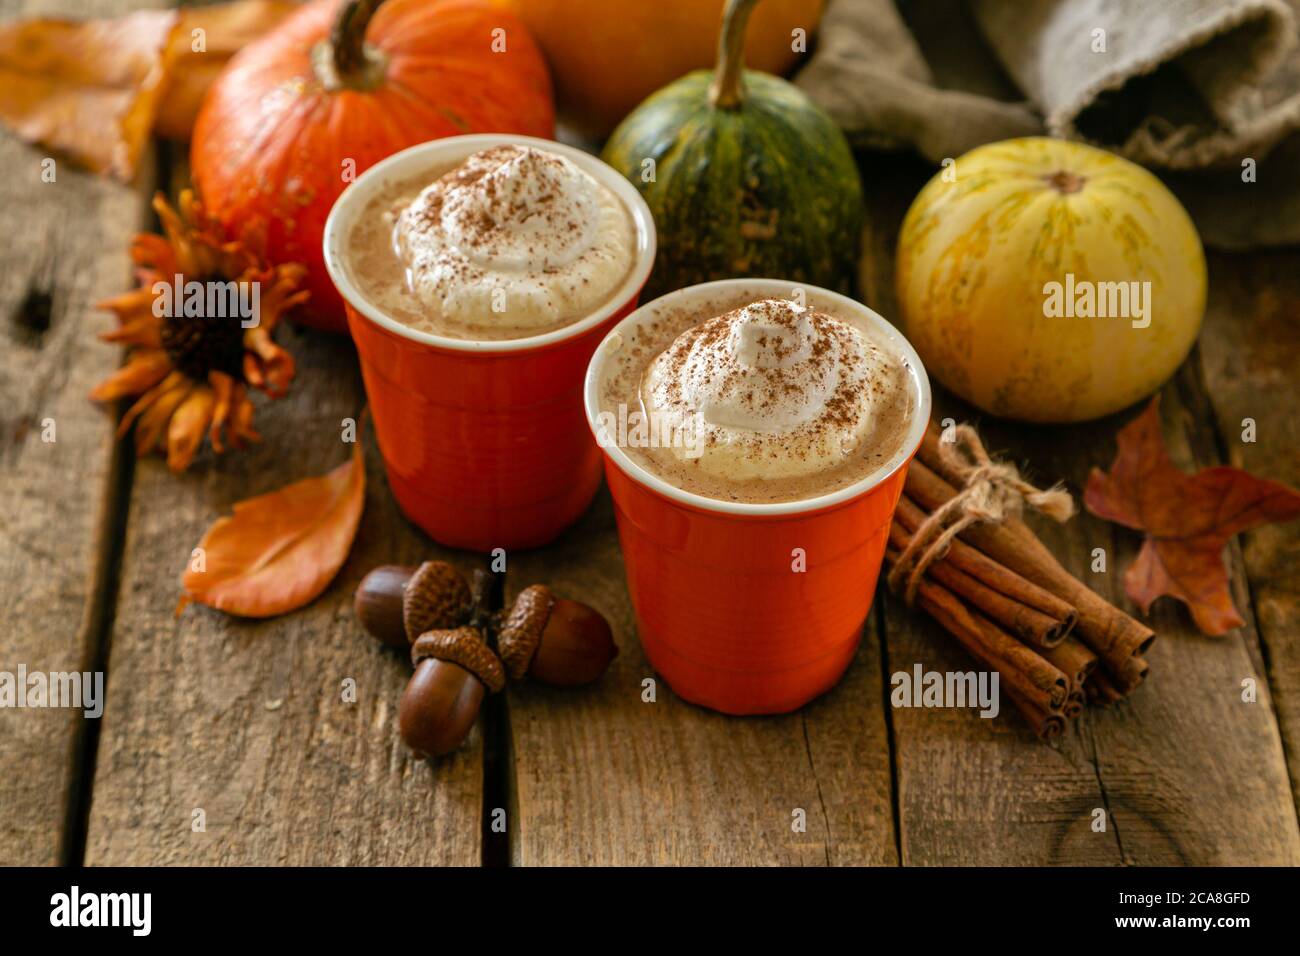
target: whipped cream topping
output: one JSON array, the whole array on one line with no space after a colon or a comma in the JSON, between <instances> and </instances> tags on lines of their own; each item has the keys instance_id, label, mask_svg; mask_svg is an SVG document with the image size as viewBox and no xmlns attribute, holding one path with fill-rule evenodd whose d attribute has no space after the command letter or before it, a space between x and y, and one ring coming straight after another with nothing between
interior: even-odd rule
<instances>
[{"instance_id":1,"label":"whipped cream topping","mask_svg":"<svg viewBox=\"0 0 1300 956\"><path fill-rule=\"evenodd\" d=\"M752 303L688 329L650 362L641 385L641 398L648 413L661 416L660 425L693 438L685 445L701 470L713 476L735 480L784 478L817 474L842 464L872 436L874 402L902 387L900 367L857 326L787 300L769 299ZM673 454L685 461L689 452L674 446Z\"/></svg>"},{"instance_id":2,"label":"whipped cream topping","mask_svg":"<svg viewBox=\"0 0 1300 956\"><path fill-rule=\"evenodd\" d=\"M409 288L422 305L443 322L536 329L575 319L604 303L629 272L635 255L632 219L618 198L606 187L567 158L528 146L506 145L478 152L424 189L399 215L394 230L394 247L404 265Z\"/></svg>"}]
</instances>

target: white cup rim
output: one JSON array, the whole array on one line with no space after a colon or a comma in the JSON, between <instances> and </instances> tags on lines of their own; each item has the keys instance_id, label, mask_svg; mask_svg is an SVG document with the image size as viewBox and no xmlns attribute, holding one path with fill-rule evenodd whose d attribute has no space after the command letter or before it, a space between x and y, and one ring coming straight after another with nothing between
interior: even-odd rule
<instances>
[{"instance_id":1,"label":"white cup rim","mask_svg":"<svg viewBox=\"0 0 1300 956\"><path fill-rule=\"evenodd\" d=\"M903 356L913 390L914 414L905 439L892 457L862 479L827 494L795 501L767 503L729 502L682 490L642 466L616 444L601 445L603 451L626 476L667 498L702 511L749 517L791 516L821 511L854 500L890 478L909 461L921 444L931 415L931 391L927 373L914 348L892 324L861 302L823 288L787 280L760 278L719 280L686 287L642 305L618 323L598 345L589 364L584 385L584 406L593 437L599 434L597 418L601 411L599 394L606 364L630 329L652 320L663 311L678 308L712 295L749 290L757 296L788 297L794 289L802 289L813 299L829 300L865 319L886 345Z\"/></svg>"},{"instance_id":2,"label":"white cup rim","mask_svg":"<svg viewBox=\"0 0 1300 956\"><path fill-rule=\"evenodd\" d=\"M656 246L656 235L652 214L637 189L623 176L594 155L558 142L530 136L494 133L453 136L422 143L394 153L367 169L343 191L332 207L324 226L323 251L327 271L338 292L358 313L377 326L407 340L448 350L472 353L507 353L533 350L575 338L602 324L639 294L653 268ZM624 281L612 292L607 302L580 321L545 333L516 339L496 340L462 339L414 329L386 315L360 292L343 266L345 244L357 214L377 191L394 179L404 178L441 162L458 162L479 151L501 145L527 145L568 158L614 192L626 207L634 224L636 261Z\"/></svg>"}]
</instances>

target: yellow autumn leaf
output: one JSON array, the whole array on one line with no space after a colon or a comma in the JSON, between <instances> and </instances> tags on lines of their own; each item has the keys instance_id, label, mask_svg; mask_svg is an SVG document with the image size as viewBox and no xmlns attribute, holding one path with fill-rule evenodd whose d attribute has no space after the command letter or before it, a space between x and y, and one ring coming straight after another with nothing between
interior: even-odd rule
<instances>
[{"instance_id":1,"label":"yellow autumn leaf","mask_svg":"<svg viewBox=\"0 0 1300 956\"><path fill-rule=\"evenodd\" d=\"M28 141L41 143L98 172L108 172L123 179L131 179L152 127L156 108L168 75L170 36L179 19L174 11L144 10L111 20L73 21L47 18L21 21L0 26L0 119Z\"/></svg>"},{"instance_id":2,"label":"yellow autumn leaf","mask_svg":"<svg viewBox=\"0 0 1300 956\"><path fill-rule=\"evenodd\" d=\"M95 171L130 180L151 132L170 138L188 138L206 90L234 54L280 22L299 5L291 0L239 0L231 3L192 8L182 11L146 10L111 19L71 20L59 18L29 18L0 25L0 120L27 141L39 143Z\"/></svg>"}]
</instances>

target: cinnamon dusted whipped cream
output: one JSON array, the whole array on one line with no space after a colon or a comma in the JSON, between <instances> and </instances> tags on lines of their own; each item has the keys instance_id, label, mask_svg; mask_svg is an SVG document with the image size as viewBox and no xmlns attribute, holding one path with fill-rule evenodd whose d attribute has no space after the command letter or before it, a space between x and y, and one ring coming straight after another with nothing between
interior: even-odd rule
<instances>
[{"instance_id":1,"label":"cinnamon dusted whipped cream","mask_svg":"<svg viewBox=\"0 0 1300 956\"><path fill-rule=\"evenodd\" d=\"M528 146L504 145L481 151L435 179L395 184L371 202L353 236L351 261L366 295L393 317L417 329L464 338L507 339L541 334L578 321L606 303L627 276L637 255L632 217L615 193L566 157Z\"/></svg>"},{"instance_id":2,"label":"cinnamon dusted whipped cream","mask_svg":"<svg viewBox=\"0 0 1300 956\"><path fill-rule=\"evenodd\" d=\"M603 405L613 413L616 400L631 398L650 425L643 433L624 428L628 453L683 489L715 498L755 502L793 500L821 495L863 478L897 452L908 427L911 393L903 359L874 339L864 323L789 300L771 298L739 303L702 321L665 318L628 347L606 389Z\"/></svg>"}]
</instances>

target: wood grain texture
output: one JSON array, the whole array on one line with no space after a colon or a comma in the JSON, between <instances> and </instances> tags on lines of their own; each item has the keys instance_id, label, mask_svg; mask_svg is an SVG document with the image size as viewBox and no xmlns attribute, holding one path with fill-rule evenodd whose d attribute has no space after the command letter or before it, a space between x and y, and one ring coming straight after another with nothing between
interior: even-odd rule
<instances>
[{"instance_id":1,"label":"wood grain texture","mask_svg":"<svg viewBox=\"0 0 1300 956\"><path fill-rule=\"evenodd\" d=\"M352 614L350 596L366 570L379 563L413 563L436 552L397 512L373 447L367 448L368 488L361 528L349 560L325 594L301 611L264 621L239 620L197 605L174 617L180 573L206 527L235 501L332 468L346 459L341 420L358 415L364 402L353 350L344 339L286 329L278 334L300 364L289 398L260 404L257 421L266 441L255 449L214 458L205 451L187 475L173 477L157 457L137 462L109 670L109 695L100 745L86 856L89 864L475 864L479 863L482 765L477 731L458 754L434 763L414 759L398 739L396 706L410 672L409 663L362 634ZM344 702L341 688L348 677L356 682L356 703ZM195 809L206 814L206 833L192 830Z\"/></svg>"},{"instance_id":2,"label":"wood grain texture","mask_svg":"<svg viewBox=\"0 0 1300 956\"><path fill-rule=\"evenodd\" d=\"M92 668L104 610L105 561L116 470L112 462L113 420L87 400L89 388L118 365L119 352L94 339L112 320L93 311L91 304L120 289L129 279L128 239L146 219L147 169L136 188L97 178L56 157L56 181L43 182L41 165L49 153L0 130L0 203L5 227L0 234L0 496L0 671L82 671ZM0 864L54 864L65 856L63 835L77 781L83 713L72 709L2 709L0 719ZM109 14L140 5L110 0L49 4L0 0L0 21L34 13Z\"/></svg>"},{"instance_id":3,"label":"wood grain texture","mask_svg":"<svg viewBox=\"0 0 1300 956\"><path fill-rule=\"evenodd\" d=\"M612 624L621 653L600 683L574 691L525 684L508 691L515 789L511 843L514 864L593 864L650 865L895 864L888 745L881 706L880 663L870 632L843 683L800 713L783 717L735 718L710 712L677 699L664 681L658 679L654 703L642 701L643 681L655 678L637 643L610 498L604 491L576 529L547 550L510 556L510 591L538 581L601 610ZM794 831L795 810L804 810L806 832Z\"/></svg>"},{"instance_id":4,"label":"wood grain texture","mask_svg":"<svg viewBox=\"0 0 1300 956\"><path fill-rule=\"evenodd\" d=\"M1115 865L1124 861L1112 827L1100 834L1091 829L1096 809L1108 810L1103 786L1097 775L1095 742L1087 725L1051 746L1039 741L1004 695L998 717L982 719L974 709L935 708L931 709L895 708L892 712L898 779L901 840L905 865ZM892 594L884 594L884 629L890 672L911 672L918 663L924 671L963 672L983 670L933 620L904 606ZM1069 531L1043 535L1057 555L1089 553L1078 522ZM960 403L936 391L936 412L965 420L969 417Z\"/></svg>"},{"instance_id":5,"label":"wood grain texture","mask_svg":"<svg viewBox=\"0 0 1300 956\"><path fill-rule=\"evenodd\" d=\"M1300 487L1300 284L1296 253L1211 257L1210 299L1199 351L1207 398L1217 425L1227 462L1266 477ZM1241 537L1239 549L1250 584L1233 593L1239 608L1249 599L1265 653L1257 663L1261 673L1265 672L1280 723L1294 793L1300 808L1300 571L1300 523L1262 527ZM1245 441L1246 418L1255 423L1255 442Z\"/></svg>"},{"instance_id":6,"label":"wood grain texture","mask_svg":"<svg viewBox=\"0 0 1300 956\"><path fill-rule=\"evenodd\" d=\"M1240 701L1240 680L1259 673L1253 625L1219 640L1199 636L1182 610L1164 602L1155 608L1151 624L1160 634L1149 656L1153 676L1127 701L1107 709L1090 708L1058 745L1037 744L1010 709L993 722L959 710L894 710L902 852L905 864L1295 864L1300 858L1300 839L1276 721L1264 691L1257 705ZM1046 483L1063 478L1077 496L1092 465L1107 467L1114 454L1113 434L1137 409L1083 426L1031 428L984 418L938 389L937 411L979 425L989 448L1028 466L1028 473ZM1121 574L1141 543L1137 536L1084 514L1062 527L1036 521L1045 541L1069 569L1102 594L1123 604ZM913 195L924 175L895 162L882 162L875 179L879 204L866 240L874 251L862 276L866 301L888 317L896 313L890 263L904 197ZM889 669L905 669L918 659L931 670L972 669L973 665L931 621L921 620L889 599L884 613ZM1163 393L1163 409L1174 460L1184 467L1212 462L1213 430L1197 410L1206 403L1191 361ZM1093 548L1106 549L1107 573L1090 573ZM1103 808L1109 821L1105 833L1092 832L1094 809ZM1234 557L1233 576L1242 591L1243 568Z\"/></svg>"},{"instance_id":7,"label":"wood grain texture","mask_svg":"<svg viewBox=\"0 0 1300 956\"><path fill-rule=\"evenodd\" d=\"M727 718L679 701L661 680L653 704L642 701L643 681L654 676L638 646L608 494L554 547L509 556L510 592L538 580L598 608L611 620L622 652L602 682L580 691L516 686L456 755L433 763L413 760L396 736L396 706L410 666L360 633L350 609L354 586L372 565L444 557L468 572L482 559L434 546L399 515L369 439L367 507L351 558L326 593L302 611L265 622L240 621L198 606L173 616L182 567L205 529L235 501L329 469L347 457L339 426L365 402L347 341L286 329L280 335L299 360L299 377L288 400L258 403L263 446L215 459L205 451L188 474L175 478L156 457L130 467L114 450L111 419L85 400L86 390L120 361L120 351L93 340L110 320L89 306L128 285L127 240L146 220L151 168L131 188L60 167L56 184L40 183L41 151L0 135L0 205L9 228L0 237L0 533L0 670L85 670L96 661L99 638L109 639L107 702L95 768L85 859L92 864L479 864L485 808L507 810L506 863L535 864L1300 864L1300 583L1294 525L1259 529L1228 548L1234 597L1248 625L1220 639L1198 636L1181 606L1162 600L1153 611L1152 678L1126 703L1088 710L1054 747L1039 743L1009 706L993 721L967 710L887 708L888 675L905 670L974 670L975 664L928 619L881 595L856 660L838 687L794 716ZM1199 350L1163 391L1164 426L1175 460L1186 469L1225 460L1299 486L1300 254L1212 258L1210 310ZM84 762L79 710L0 710L0 864L50 864L65 858ZM1089 466L1110 464L1114 434L1138 409L1072 429L1025 428L987 419L940 393L941 410L979 425L991 448L1025 464L1031 477L1082 488ZM861 281L864 301L893 319L893 247L901 214L929 172L908 160L878 158L864 169L873 208ZM1122 600L1121 574L1140 543L1136 535L1083 514L1064 527L1037 524L1063 562L1109 599ZM148 4L125 0L41 3L0 0L0 18L34 10L89 16ZM128 527L119 577L112 563L118 522ZM1239 440L1244 417L1257 421L1258 442ZM1107 572L1088 571L1093 549L1105 549ZM1258 679L1259 701L1240 699L1245 678ZM44 419L54 420L57 441L42 441ZM1106 811L1106 831L1092 831L1095 810ZM356 681L356 702L342 699L345 680Z\"/></svg>"},{"instance_id":8,"label":"wood grain texture","mask_svg":"<svg viewBox=\"0 0 1300 956\"><path fill-rule=\"evenodd\" d=\"M1116 837L1126 864L1177 865L1295 864L1300 858L1300 839L1275 717L1264 688L1256 704L1241 701L1241 681L1250 676L1260 677L1253 624L1219 639L1197 633L1184 608L1165 600L1154 607L1149 621L1159 636L1147 656L1153 676L1126 701L1107 709L1089 709L1084 719L1095 746L1094 762ZM1140 536L1083 514L1063 528L1039 528L1069 569L1104 595L1136 613L1123 594L1122 572L1136 558ZM1062 477L1078 493L1092 464L1108 467L1114 455L1113 435L1138 409L1090 425L1069 429L1065 441L1036 432L993 440L1030 464L1038 476ZM1214 436L1197 424L1207 419L1196 411L1203 402L1194 373L1194 357L1162 392L1162 410L1171 453L1178 466L1189 469L1215 463L1209 449ZM1107 573L1093 575L1089 566L1093 547L1106 548ZM1240 560L1230 551L1230 570L1239 587L1245 579Z\"/></svg>"}]
</instances>

